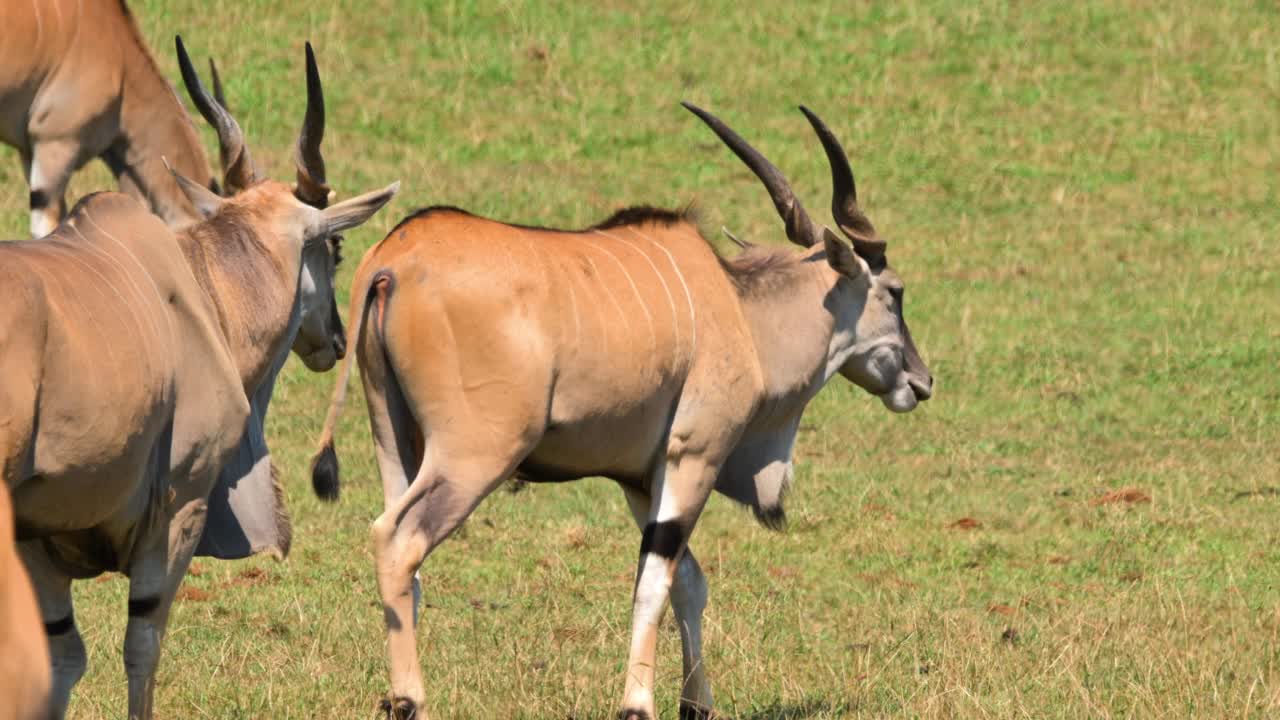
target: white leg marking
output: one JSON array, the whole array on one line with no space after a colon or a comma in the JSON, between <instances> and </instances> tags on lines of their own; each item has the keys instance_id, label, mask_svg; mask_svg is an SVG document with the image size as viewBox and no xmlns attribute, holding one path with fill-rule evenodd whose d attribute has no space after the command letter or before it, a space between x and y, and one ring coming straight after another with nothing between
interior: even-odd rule
<instances>
[{"instance_id":1,"label":"white leg marking","mask_svg":"<svg viewBox=\"0 0 1280 720\"><path fill-rule=\"evenodd\" d=\"M691 345L690 356L691 360L696 350L696 314L690 290L673 256L667 248L657 241L629 226L628 227L634 234L651 242L661 250L668 258L675 273L683 288L689 308L691 333Z\"/></svg>"},{"instance_id":2,"label":"white leg marking","mask_svg":"<svg viewBox=\"0 0 1280 720\"><path fill-rule=\"evenodd\" d=\"M606 254L615 262L626 278L635 295L648 324L651 342L651 352L656 350L656 332L653 323L653 319L645 301L637 286L629 272L619 258L604 246L592 243L592 247L595 247ZM584 239L588 239L588 236L583 235Z\"/></svg>"},{"instance_id":3,"label":"white leg marking","mask_svg":"<svg viewBox=\"0 0 1280 720\"><path fill-rule=\"evenodd\" d=\"M49 204L42 208L30 208L30 231L33 239L40 239L51 233L56 227L56 222L49 217ZM47 192L45 179L38 163L33 149L31 162L29 163L28 184L32 192L39 191ZM50 205L54 199L50 197Z\"/></svg>"},{"instance_id":4,"label":"white leg marking","mask_svg":"<svg viewBox=\"0 0 1280 720\"><path fill-rule=\"evenodd\" d=\"M43 238L51 233L56 229L57 225L54 221L50 219L47 208L33 209L30 212L30 229L32 237L36 239Z\"/></svg>"},{"instance_id":5,"label":"white leg marking","mask_svg":"<svg viewBox=\"0 0 1280 720\"><path fill-rule=\"evenodd\" d=\"M601 230L594 231L618 241L638 253L649 264L662 286L667 297L672 314L672 328L675 341L675 356L680 357L681 341L674 298L666 281L649 255L634 244L620 237Z\"/></svg>"},{"instance_id":6,"label":"white leg marking","mask_svg":"<svg viewBox=\"0 0 1280 720\"><path fill-rule=\"evenodd\" d=\"M668 559L648 552L643 560L639 583L636 589L636 597L633 613L636 626L656 625L660 622L667 603L670 587L666 579Z\"/></svg>"}]
</instances>

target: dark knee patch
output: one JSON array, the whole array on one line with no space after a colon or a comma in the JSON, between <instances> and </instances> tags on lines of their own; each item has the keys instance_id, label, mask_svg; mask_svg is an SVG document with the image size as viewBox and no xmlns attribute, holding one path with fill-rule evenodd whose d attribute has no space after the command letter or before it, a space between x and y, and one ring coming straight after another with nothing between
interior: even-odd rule
<instances>
[{"instance_id":1,"label":"dark knee patch","mask_svg":"<svg viewBox=\"0 0 1280 720\"><path fill-rule=\"evenodd\" d=\"M386 698L380 701L379 709L388 720L415 720L418 715L416 703L411 699L404 697L398 697L393 700Z\"/></svg>"},{"instance_id":2,"label":"dark knee patch","mask_svg":"<svg viewBox=\"0 0 1280 720\"><path fill-rule=\"evenodd\" d=\"M389 606L384 604L383 608L385 625L389 631L398 631L402 629L403 625L397 612Z\"/></svg>"},{"instance_id":3,"label":"dark knee patch","mask_svg":"<svg viewBox=\"0 0 1280 720\"><path fill-rule=\"evenodd\" d=\"M45 631L47 636L56 636L68 633L74 629L74 617L72 613L64 618L53 622L44 623Z\"/></svg>"},{"instance_id":4,"label":"dark knee patch","mask_svg":"<svg viewBox=\"0 0 1280 720\"><path fill-rule=\"evenodd\" d=\"M50 197L44 190L31 190L29 197L29 205L32 210L39 210L47 208L50 203Z\"/></svg>"},{"instance_id":5,"label":"dark knee patch","mask_svg":"<svg viewBox=\"0 0 1280 720\"><path fill-rule=\"evenodd\" d=\"M136 617L148 615L156 610L160 604L160 598L157 596L149 596L135 599L131 597L128 601L128 615L131 617Z\"/></svg>"},{"instance_id":6,"label":"dark knee patch","mask_svg":"<svg viewBox=\"0 0 1280 720\"><path fill-rule=\"evenodd\" d=\"M679 704L679 720L710 720L711 716L710 710L697 706L683 702Z\"/></svg>"},{"instance_id":7,"label":"dark knee patch","mask_svg":"<svg viewBox=\"0 0 1280 720\"><path fill-rule=\"evenodd\" d=\"M674 559L685 542L685 531L682 524L678 521L672 520L647 524L643 531L640 552L642 556L651 553L667 559Z\"/></svg>"}]
</instances>

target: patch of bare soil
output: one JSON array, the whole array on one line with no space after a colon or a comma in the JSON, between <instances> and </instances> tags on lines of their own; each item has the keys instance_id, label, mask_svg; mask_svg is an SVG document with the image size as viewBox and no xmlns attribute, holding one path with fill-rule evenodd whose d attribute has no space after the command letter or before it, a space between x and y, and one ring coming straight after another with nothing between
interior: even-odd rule
<instances>
[{"instance_id":1,"label":"patch of bare soil","mask_svg":"<svg viewBox=\"0 0 1280 720\"><path fill-rule=\"evenodd\" d=\"M187 586L180 588L175 597L176 601L184 602L188 601L195 602L202 602L210 600L212 596L209 592L198 588Z\"/></svg>"},{"instance_id":2,"label":"patch of bare soil","mask_svg":"<svg viewBox=\"0 0 1280 720\"><path fill-rule=\"evenodd\" d=\"M1110 491L1090 500L1089 504L1094 507L1105 505L1150 503L1152 499L1150 495L1137 488L1130 487Z\"/></svg>"}]
</instances>

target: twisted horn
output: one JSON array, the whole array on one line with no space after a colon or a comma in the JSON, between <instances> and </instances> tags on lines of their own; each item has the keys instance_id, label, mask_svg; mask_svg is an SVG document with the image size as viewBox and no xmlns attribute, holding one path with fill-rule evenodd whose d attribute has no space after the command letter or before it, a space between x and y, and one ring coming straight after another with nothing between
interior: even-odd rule
<instances>
[{"instance_id":1,"label":"twisted horn","mask_svg":"<svg viewBox=\"0 0 1280 720\"><path fill-rule=\"evenodd\" d=\"M835 135L817 115L802 104L799 109L804 113L822 143L830 164L833 184L832 211L835 222L842 232L851 240L856 252L868 260L883 256L886 248L886 242L879 238L871 222L857 205L856 188L854 177L845 152Z\"/></svg>"},{"instance_id":2,"label":"twisted horn","mask_svg":"<svg viewBox=\"0 0 1280 720\"><path fill-rule=\"evenodd\" d=\"M325 127L325 113L323 91L312 45L308 41L305 46L306 60L307 106L303 124L296 145L295 162L297 170L297 183L295 194L300 200L320 209L327 207L329 199L330 189L326 182L325 166L320 147L323 139Z\"/></svg>"},{"instance_id":3,"label":"twisted horn","mask_svg":"<svg viewBox=\"0 0 1280 720\"><path fill-rule=\"evenodd\" d=\"M209 95L194 68L180 36L175 36L175 42L181 73L189 95L203 117L217 132L226 191L231 194L248 187L256 182L256 173L239 125L227 110Z\"/></svg>"},{"instance_id":4,"label":"twisted horn","mask_svg":"<svg viewBox=\"0 0 1280 720\"><path fill-rule=\"evenodd\" d=\"M792 191L784 175L770 162L736 133L716 117L688 102L682 102L683 106L707 124L734 153L747 165L766 187L780 216L784 221L788 238L791 242L809 248L821 239L819 230Z\"/></svg>"},{"instance_id":5,"label":"twisted horn","mask_svg":"<svg viewBox=\"0 0 1280 720\"><path fill-rule=\"evenodd\" d=\"M230 112L229 105L226 100L219 72L214 60L211 56L208 61L213 89L213 97L220 106Z\"/></svg>"}]
</instances>

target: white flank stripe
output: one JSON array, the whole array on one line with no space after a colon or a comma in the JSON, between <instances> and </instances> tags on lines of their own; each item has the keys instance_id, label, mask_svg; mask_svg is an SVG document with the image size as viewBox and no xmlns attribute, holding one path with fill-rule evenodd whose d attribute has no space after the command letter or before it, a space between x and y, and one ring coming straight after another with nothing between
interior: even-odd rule
<instances>
[{"instance_id":1,"label":"white flank stripe","mask_svg":"<svg viewBox=\"0 0 1280 720\"><path fill-rule=\"evenodd\" d=\"M680 356L681 342L674 299L667 283L650 257L634 244L618 236L597 229L595 232L615 240L629 247L643 257L653 270L663 287L668 299L673 321L673 334L675 338L675 357Z\"/></svg>"},{"instance_id":2,"label":"white flank stripe","mask_svg":"<svg viewBox=\"0 0 1280 720\"><path fill-rule=\"evenodd\" d=\"M696 351L696 314L690 290L672 254L662 244L633 228L627 227L636 235L649 241L662 250L669 260L676 275L684 290L689 308L691 331L691 344L690 357L691 361Z\"/></svg>"},{"instance_id":3,"label":"white flank stripe","mask_svg":"<svg viewBox=\"0 0 1280 720\"><path fill-rule=\"evenodd\" d=\"M656 334L651 314L631 275L624 265L616 255L603 246L592 243L592 246L603 252L611 258L623 273L636 296L647 321L651 340L651 352L656 351ZM583 235L584 240L590 240L589 236Z\"/></svg>"},{"instance_id":4,"label":"white flank stripe","mask_svg":"<svg viewBox=\"0 0 1280 720\"><path fill-rule=\"evenodd\" d=\"M173 329L166 320L164 310L167 303L154 278L149 271L129 248L117 238L106 231L94 221L86 209L84 216L101 233L121 247L128 256L141 271L151 285L157 304L148 308L152 311L148 313L157 331L157 339L162 340L158 324L164 324L168 332L169 357L176 357L177 347ZM156 322L155 313L160 313L159 323ZM140 288L138 288L139 296L143 296Z\"/></svg>"},{"instance_id":5,"label":"white flank stripe","mask_svg":"<svg viewBox=\"0 0 1280 720\"><path fill-rule=\"evenodd\" d=\"M617 300L609 284L602 279L599 269L591 258L588 256L585 258L592 268L594 276L597 280L597 284L601 285L618 315L622 320L626 327L627 336L629 337L631 330L629 321ZM604 325L602 320L601 326L603 331ZM606 340L608 335L606 331Z\"/></svg>"},{"instance_id":6,"label":"white flank stripe","mask_svg":"<svg viewBox=\"0 0 1280 720\"><path fill-rule=\"evenodd\" d=\"M127 303L116 287L96 268L78 256L74 250L49 241L40 245L43 250L64 254L74 263L79 264L99 279L98 293L105 297L100 286L105 285L123 304ZM87 303L80 300L78 288L72 287L64 295L80 305L100 338L110 360L110 367L118 367L113 349L118 339L108 336ZM124 392L120 377L117 373L111 372L117 392ZM53 272L50 277L61 284L65 282L65 276ZM133 319L135 325L142 329L135 315Z\"/></svg>"}]
</instances>

